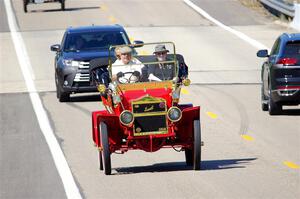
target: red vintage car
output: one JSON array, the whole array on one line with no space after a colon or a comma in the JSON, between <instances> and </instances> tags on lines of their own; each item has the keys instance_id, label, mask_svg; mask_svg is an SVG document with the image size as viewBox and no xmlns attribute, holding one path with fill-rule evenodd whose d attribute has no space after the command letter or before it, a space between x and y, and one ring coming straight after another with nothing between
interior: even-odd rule
<instances>
[{"instance_id":1,"label":"red vintage car","mask_svg":"<svg viewBox=\"0 0 300 199\"><path fill-rule=\"evenodd\" d=\"M164 148L170 148L185 152L186 162L187 166L193 166L193 170L200 170L201 158L201 146L200 107L189 104L179 104L181 86L188 86L190 82L187 76L187 68L184 62L183 56L175 53L175 45L171 42L164 42L162 43L151 43L127 45L132 49L133 57L141 62L135 63L141 65L141 73L136 71L124 72L122 78L129 74L128 81L120 81L120 74L116 77L112 71L116 71L115 57L113 52L107 59L103 58L91 61L90 71L92 75L92 82L97 83L98 87L105 110L96 111L92 113L92 135L95 145L99 151L100 168L107 175L111 175L111 155L114 153L122 153L132 150L138 149L147 152L154 152ZM149 80L149 69L159 65L163 67L168 65L168 69L174 70L173 76L156 81ZM164 45L169 52L165 61L158 61L152 52L156 45ZM112 46L111 50L124 46ZM96 71L100 69L100 73Z\"/></svg>"}]
</instances>

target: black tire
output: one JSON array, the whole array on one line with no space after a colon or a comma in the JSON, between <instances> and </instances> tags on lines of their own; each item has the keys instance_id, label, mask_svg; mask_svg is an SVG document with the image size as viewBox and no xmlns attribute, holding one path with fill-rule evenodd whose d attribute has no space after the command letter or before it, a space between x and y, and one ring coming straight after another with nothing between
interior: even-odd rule
<instances>
[{"instance_id":1,"label":"black tire","mask_svg":"<svg viewBox=\"0 0 300 199\"><path fill-rule=\"evenodd\" d=\"M69 102L70 100L70 93L64 92L62 91L60 85L59 87L59 83L58 78L56 73L55 72L55 77L56 91L56 95L60 102Z\"/></svg>"},{"instance_id":2,"label":"black tire","mask_svg":"<svg viewBox=\"0 0 300 199\"><path fill-rule=\"evenodd\" d=\"M193 164L193 151L190 149L185 149L185 153L186 163L187 166L192 166Z\"/></svg>"},{"instance_id":3,"label":"black tire","mask_svg":"<svg viewBox=\"0 0 300 199\"><path fill-rule=\"evenodd\" d=\"M29 12L28 11L27 8L28 0L23 0L23 8L25 13Z\"/></svg>"},{"instance_id":4,"label":"black tire","mask_svg":"<svg viewBox=\"0 0 300 199\"><path fill-rule=\"evenodd\" d=\"M66 92L61 91L60 86L59 88L59 84L56 89L58 90L56 91L57 93L58 98L60 102L69 102L70 100L70 94Z\"/></svg>"},{"instance_id":5,"label":"black tire","mask_svg":"<svg viewBox=\"0 0 300 199\"><path fill-rule=\"evenodd\" d=\"M101 145L102 149L101 153L103 162L104 170L105 175L110 175L111 173L111 160L109 146L108 135L107 126L104 122L100 122L99 126L100 134Z\"/></svg>"},{"instance_id":6,"label":"black tire","mask_svg":"<svg viewBox=\"0 0 300 199\"><path fill-rule=\"evenodd\" d=\"M102 170L103 170L103 164L102 153L99 149L99 169Z\"/></svg>"},{"instance_id":7,"label":"black tire","mask_svg":"<svg viewBox=\"0 0 300 199\"><path fill-rule=\"evenodd\" d=\"M264 103L268 100L267 99L264 93L264 87L262 84L261 91L261 109L264 111L268 111L268 103Z\"/></svg>"},{"instance_id":8,"label":"black tire","mask_svg":"<svg viewBox=\"0 0 300 199\"><path fill-rule=\"evenodd\" d=\"M61 0L61 10L63 10L64 12L65 8L65 0Z\"/></svg>"},{"instance_id":9,"label":"black tire","mask_svg":"<svg viewBox=\"0 0 300 199\"><path fill-rule=\"evenodd\" d=\"M193 169L196 170L200 170L201 168L201 131L200 120L195 120L194 123L194 138L193 155Z\"/></svg>"},{"instance_id":10,"label":"black tire","mask_svg":"<svg viewBox=\"0 0 300 199\"><path fill-rule=\"evenodd\" d=\"M274 102L271 94L271 91L269 91L268 107L269 115L277 115L281 113L282 109L282 105L278 104L279 103Z\"/></svg>"}]
</instances>

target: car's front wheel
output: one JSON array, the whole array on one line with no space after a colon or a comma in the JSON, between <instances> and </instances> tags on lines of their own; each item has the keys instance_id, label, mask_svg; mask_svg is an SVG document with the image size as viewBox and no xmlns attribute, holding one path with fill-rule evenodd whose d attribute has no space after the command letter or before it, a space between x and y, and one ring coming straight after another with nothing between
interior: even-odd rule
<instances>
[{"instance_id":1,"label":"car's front wheel","mask_svg":"<svg viewBox=\"0 0 300 199\"><path fill-rule=\"evenodd\" d=\"M200 120L195 120L194 123L194 138L193 155L193 166L194 170L200 170L201 166L201 131Z\"/></svg>"},{"instance_id":2,"label":"car's front wheel","mask_svg":"<svg viewBox=\"0 0 300 199\"><path fill-rule=\"evenodd\" d=\"M108 134L107 126L104 122L100 122L99 127L100 132L101 150L102 150L100 153L102 157L101 156L100 162L101 160L102 162L105 175L110 175L111 173L111 155L109 147L109 143ZM100 171L101 169L101 162L100 163Z\"/></svg>"},{"instance_id":3,"label":"car's front wheel","mask_svg":"<svg viewBox=\"0 0 300 199\"><path fill-rule=\"evenodd\" d=\"M56 73L55 74L56 91L56 95L60 102L66 102L70 101L70 93L64 92L62 90L59 84L58 78Z\"/></svg>"},{"instance_id":4,"label":"car's front wheel","mask_svg":"<svg viewBox=\"0 0 300 199\"><path fill-rule=\"evenodd\" d=\"M269 90L269 94L268 105L269 115L277 115L281 113L282 109L282 105L281 105L273 100L271 93L271 90Z\"/></svg>"}]
</instances>

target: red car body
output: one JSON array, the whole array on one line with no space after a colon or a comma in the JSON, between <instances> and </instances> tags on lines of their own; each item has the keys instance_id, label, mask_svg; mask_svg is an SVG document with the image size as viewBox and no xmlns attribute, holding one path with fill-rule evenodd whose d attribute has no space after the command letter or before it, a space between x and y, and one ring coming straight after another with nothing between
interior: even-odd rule
<instances>
[{"instance_id":1,"label":"red car body","mask_svg":"<svg viewBox=\"0 0 300 199\"><path fill-rule=\"evenodd\" d=\"M105 174L111 174L110 155L115 152L122 153L132 150L139 149L148 152L154 152L162 148L176 148L186 152L186 161L187 165L193 165L195 170L200 169L201 155L201 141L200 118L200 107L189 104L178 104L179 97L174 97L174 92L180 93L180 88L183 83L175 83L172 81L162 81L160 82L143 82L128 84L117 84L116 88L119 98L119 103L114 103L114 96L109 92L101 96L103 104L107 110L96 111L92 113L92 135L95 146L99 149L100 167L101 171L104 165ZM125 126L120 119L121 115L124 110L133 113L134 117L133 122ZM168 116L170 109L178 109L182 111L179 119L175 121L171 121L170 117ZM108 89L104 88L101 92Z\"/></svg>"}]
</instances>

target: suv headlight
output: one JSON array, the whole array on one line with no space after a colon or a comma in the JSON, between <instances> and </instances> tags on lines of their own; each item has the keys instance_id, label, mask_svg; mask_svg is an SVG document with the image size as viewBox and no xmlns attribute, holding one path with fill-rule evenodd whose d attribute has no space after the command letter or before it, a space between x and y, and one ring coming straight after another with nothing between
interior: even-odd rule
<instances>
[{"instance_id":1,"label":"suv headlight","mask_svg":"<svg viewBox=\"0 0 300 199\"><path fill-rule=\"evenodd\" d=\"M176 122L180 120L182 116L182 112L178 107L174 107L174 106L170 108L167 113L168 119L173 122Z\"/></svg>"},{"instance_id":2,"label":"suv headlight","mask_svg":"<svg viewBox=\"0 0 300 199\"><path fill-rule=\"evenodd\" d=\"M79 65L79 61L76 61L68 59L64 59L63 62L64 65L69 67L73 66L71 67L78 67Z\"/></svg>"},{"instance_id":3,"label":"suv headlight","mask_svg":"<svg viewBox=\"0 0 300 199\"><path fill-rule=\"evenodd\" d=\"M120 122L124 125L128 126L129 125L133 122L134 118L133 114L129 111L127 110L123 111L120 115Z\"/></svg>"}]
</instances>

